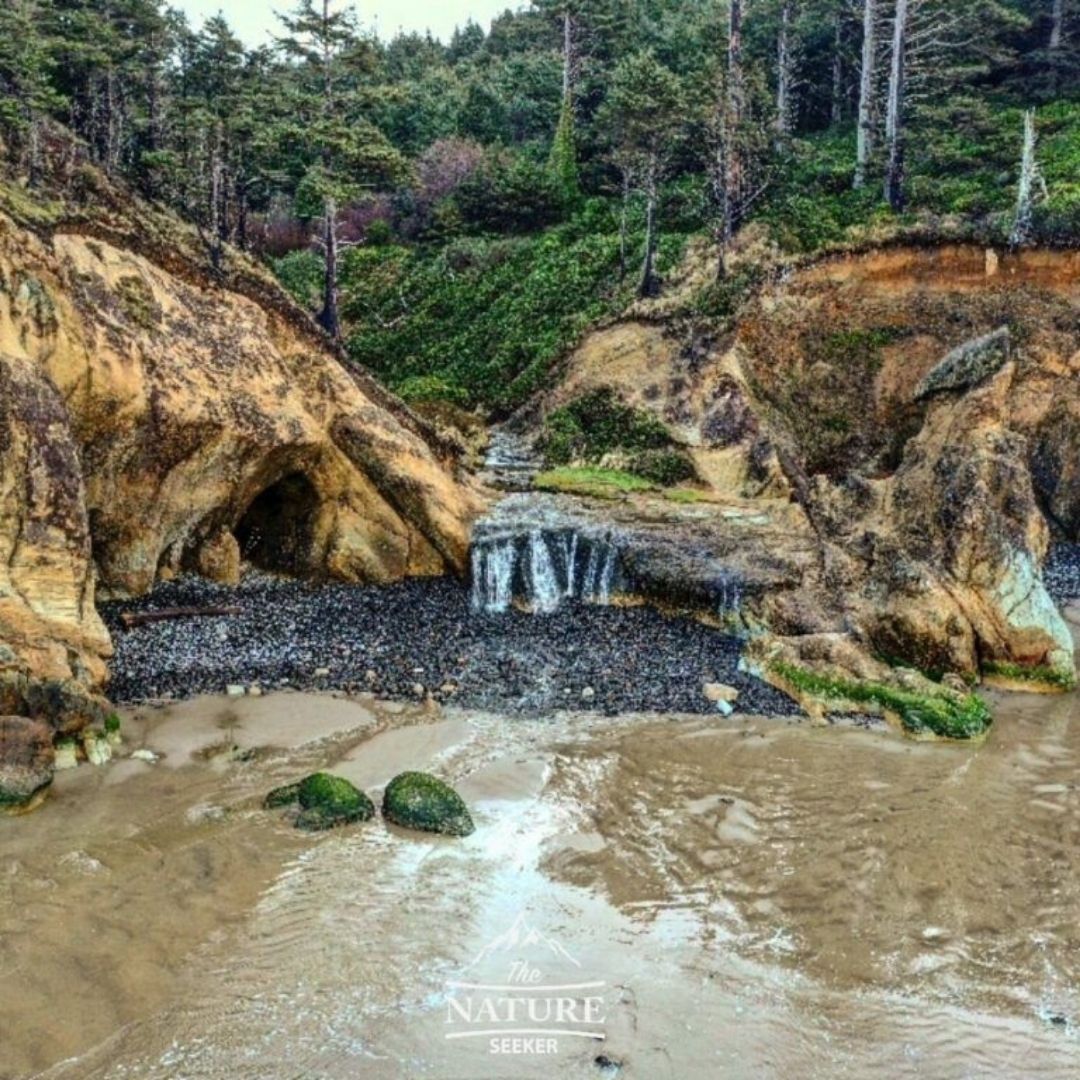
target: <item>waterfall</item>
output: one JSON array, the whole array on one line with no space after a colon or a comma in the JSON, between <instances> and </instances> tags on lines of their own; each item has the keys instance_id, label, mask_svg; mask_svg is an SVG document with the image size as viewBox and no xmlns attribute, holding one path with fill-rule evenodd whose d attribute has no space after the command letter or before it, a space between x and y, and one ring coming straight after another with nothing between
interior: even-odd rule
<instances>
[{"instance_id":1,"label":"waterfall","mask_svg":"<svg viewBox=\"0 0 1080 1080\"><path fill-rule=\"evenodd\" d=\"M533 611L543 614L551 613L558 609L562 598L566 595L566 586L559 583L554 563L548 548L548 542L541 532L535 531L530 533L528 541L528 572L526 584Z\"/></svg>"},{"instance_id":2,"label":"waterfall","mask_svg":"<svg viewBox=\"0 0 1080 1080\"><path fill-rule=\"evenodd\" d=\"M513 596L513 579L517 555L513 542L508 540L495 543L487 547L475 547L471 554L472 586L471 602L473 610L497 613L509 609Z\"/></svg>"},{"instance_id":3,"label":"waterfall","mask_svg":"<svg viewBox=\"0 0 1080 1080\"><path fill-rule=\"evenodd\" d=\"M721 616L740 613L742 605L742 589L739 579L723 575L716 582L714 591L717 607L717 614Z\"/></svg>"},{"instance_id":4,"label":"waterfall","mask_svg":"<svg viewBox=\"0 0 1080 1080\"><path fill-rule=\"evenodd\" d=\"M606 536L591 536L575 530L531 528L508 536L504 533L475 537L471 555L471 606L474 611L492 614L507 611L516 599L534 613L549 614L557 611L563 602L575 600L597 604L609 604L623 577L618 547Z\"/></svg>"}]
</instances>

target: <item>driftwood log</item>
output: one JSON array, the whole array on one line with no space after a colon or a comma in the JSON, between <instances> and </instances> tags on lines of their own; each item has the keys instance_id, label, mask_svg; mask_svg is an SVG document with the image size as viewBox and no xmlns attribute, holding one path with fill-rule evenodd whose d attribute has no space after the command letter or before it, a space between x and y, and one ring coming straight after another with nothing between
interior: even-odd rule
<instances>
[{"instance_id":1,"label":"driftwood log","mask_svg":"<svg viewBox=\"0 0 1080 1080\"><path fill-rule=\"evenodd\" d=\"M126 612L121 614L120 618L126 629L130 629L146 624L191 618L236 615L241 613L241 608L234 606L212 606L208 607L182 607L140 612Z\"/></svg>"}]
</instances>

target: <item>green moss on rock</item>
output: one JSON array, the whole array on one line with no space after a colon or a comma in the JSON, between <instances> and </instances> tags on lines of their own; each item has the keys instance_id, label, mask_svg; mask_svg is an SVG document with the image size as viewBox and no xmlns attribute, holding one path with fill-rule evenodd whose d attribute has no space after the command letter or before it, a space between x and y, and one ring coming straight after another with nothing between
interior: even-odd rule
<instances>
[{"instance_id":1,"label":"green moss on rock","mask_svg":"<svg viewBox=\"0 0 1080 1080\"><path fill-rule=\"evenodd\" d=\"M1045 665L1035 666L1027 666L1011 662L989 661L982 664L983 675L1008 681L1033 684L1032 686L1067 692L1077 689L1077 678L1067 671Z\"/></svg>"},{"instance_id":2,"label":"green moss on rock","mask_svg":"<svg viewBox=\"0 0 1080 1080\"><path fill-rule=\"evenodd\" d=\"M874 705L898 717L905 731L912 735L933 734L943 738L962 740L977 738L985 734L992 724L992 715L986 703L974 693L966 695L943 690L941 694L922 694L876 683L847 679L818 673L780 661L771 668L774 673L794 689L825 701Z\"/></svg>"},{"instance_id":3,"label":"green moss on rock","mask_svg":"<svg viewBox=\"0 0 1080 1080\"><path fill-rule=\"evenodd\" d=\"M454 836L468 836L474 831L475 827L465 803L453 789L440 780L428 774L417 772L406 772L395 777L386 788L383 800L383 816L389 821L406 828Z\"/></svg>"},{"instance_id":4,"label":"green moss on rock","mask_svg":"<svg viewBox=\"0 0 1080 1080\"><path fill-rule=\"evenodd\" d=\"M297 783L273 789L264 799L264 808L273 809L299 804L300 812L296 820L297 827L310 831L320 831L351 823L370 820L374 816L375 808L370 799L346 779L325 773L315 773Z\"/></svg>"},{"instance_id":5,"label":"green moss on rock","mask_svg":"<svg viewBox=\"0 0 1080 1080\"><path fill-rule=\"evenodd\" d=\"M299 799L300 783L294 783L273 789L264 799L263 805L265 809L278 809L296 804Z\"/></svg>"}]
</instances>

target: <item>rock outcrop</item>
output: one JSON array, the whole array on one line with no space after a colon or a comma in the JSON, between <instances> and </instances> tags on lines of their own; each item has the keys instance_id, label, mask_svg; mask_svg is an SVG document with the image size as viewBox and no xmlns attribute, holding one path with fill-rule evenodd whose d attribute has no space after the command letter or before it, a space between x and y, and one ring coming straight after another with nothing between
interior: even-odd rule
<instances>
[{"instance_id":1,"label":"rock outcrop","mask_svg":"<svg viewBox=\"0 0 1080 1080\"><path fill-rule=\"evenodd\" d=\"M236 581L243 558L270 570L373 583L464 569L476 498L458 476L454 453L372 380L344 366L314 328L262 271L231 254L236 269L217 283L184 226L136 204L109 212L107 191L100 219L66 221L60 213L46 225L0 213L0 707L74 728L99 715L110 640L95 611L95 598L139 595L160 578L191 570L225 582ZM138 210L158 231L132 220Z\"/></svg>"},{"instance_id":2,"label":"rock outcrop","mask_svg":"<svg viewBox=\"0 0 1080 1080\"><path fill-rule=\"evenodd\" d=\"M702 497L738 513L742 535L737 555L716 555L735 581L748 581L745 555L760 546L777 565L800 566L802 573L743 590L745 622L760 634L752 662L786 672L778 681L787 688L843 686L861 702L899 701L911 731L935 722L942 701L950 731L978 727L978 707L963 688L997 672L1055 689L1075 684L1073 645L1066 625L1043 586L1040 570L1052 538L1080 540L1080 255L1073 252L993 253L973 246L895 247L830 259L775 275L725 324L663 310L650 322L643 313L589 336L567 362L565 380L536 407L541 414L597 387L611 386L637 407L651 409L693 455L708 490ZM928 710L912 703L913 697L936 699Z\"/></svg>"},{"instance_id":3,"label":"rock outcrop","mask_svg":"<svg viewBox=\"0 0 1080 1080\"><path fill-rule=\"evenodd\" d=\"M52 782L54 765L53 731L45 722L10 716L0 716L0 809L24 807Z\"/></svg>"}]
</instances>

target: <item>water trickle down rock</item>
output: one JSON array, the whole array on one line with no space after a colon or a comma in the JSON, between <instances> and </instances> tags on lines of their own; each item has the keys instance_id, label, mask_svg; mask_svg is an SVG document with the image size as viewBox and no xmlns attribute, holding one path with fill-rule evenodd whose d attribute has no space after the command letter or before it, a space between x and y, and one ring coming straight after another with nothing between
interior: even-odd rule
<instances>
[{"instance_id":1,"label":"water trickle down rock","mask_svg":"<svg viewBox=\"0 0 1080 1080\"><path fill-rule=\"evenodd\" d=\"M564 602L575 600L587 603L608 604L615 593L627 586L617 543L611 534L588 534L568 528L525 528L508 536L501 528L488 536L481 525L474 540L471 555L472 583L471 603L474 611L494 614L507 611L515 600L538 615L556 612Z\"/></svg>"}]
</instances>

